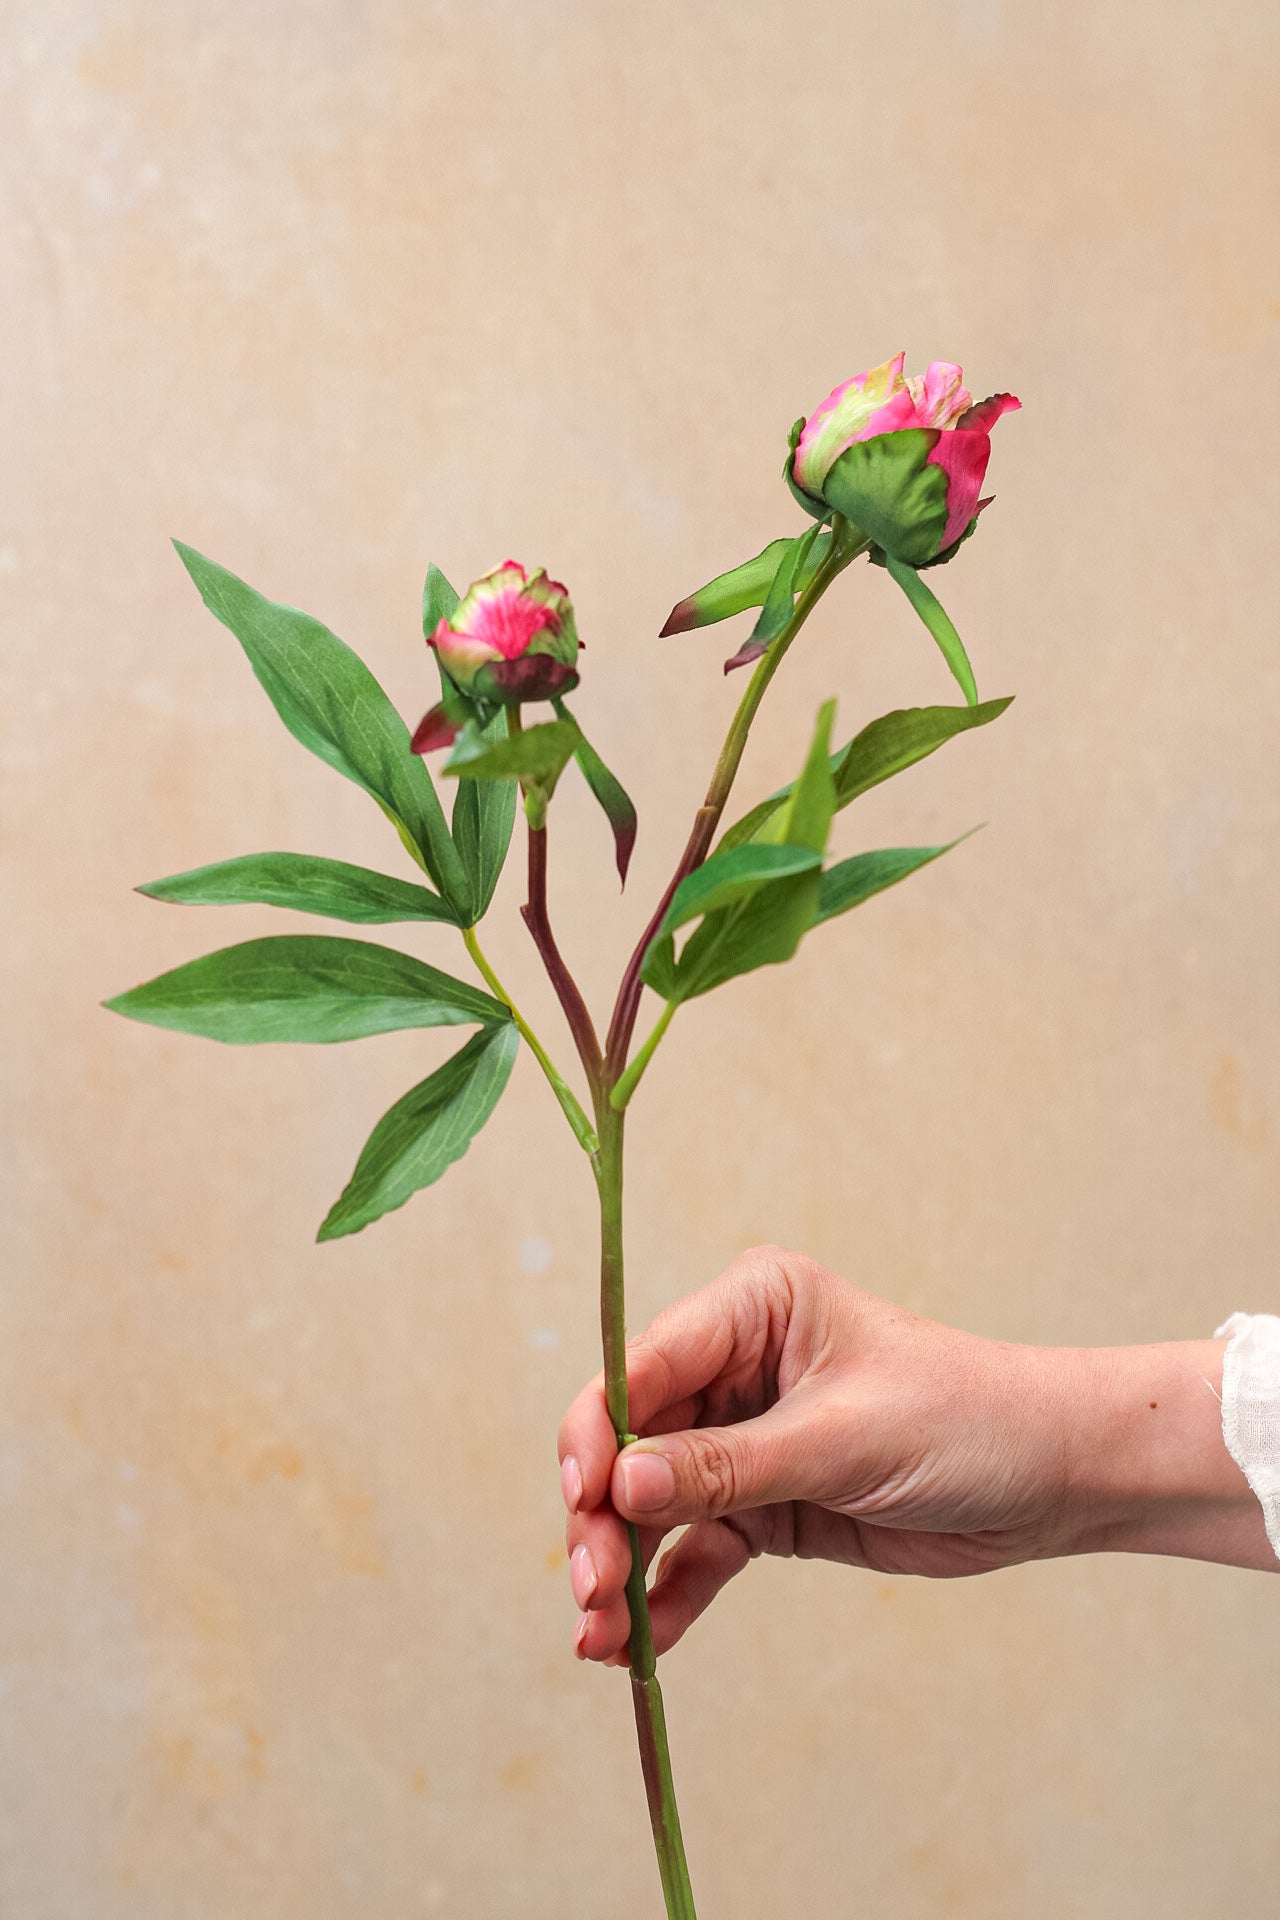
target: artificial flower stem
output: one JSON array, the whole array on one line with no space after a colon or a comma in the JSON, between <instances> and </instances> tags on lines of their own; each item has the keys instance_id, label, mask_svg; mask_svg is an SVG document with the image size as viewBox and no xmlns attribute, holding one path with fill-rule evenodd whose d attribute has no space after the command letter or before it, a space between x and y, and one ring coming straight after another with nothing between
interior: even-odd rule
<instances>
[{"instance_id":1,"label":"artificial flower stem","mask_svg":"<svg viewBox=\"0 0 1280 1920\"><path fill-rule=\"evenodd\" d=\"M666 1002L653 1028L610 1092L609 1103L616 1110L625 1109L653 1054L661 1041L674 1016L678 1002L672 999Z\"/></svg>"},{"instance_id":2,"label":"artificial flower stem","mask_svg":"<svg viewBox=\"0 0 1280 1920\"><path fill-rule=\"evenodd\" d=\"M751 726L769 684L812 609L835 577L872 544L837 516L829 551L807 588L799 595L792 617L757 663L730 725L704 801L700 807L680 861L624 972L605 1045L606 1077L616 1082L622 1075L635 1024L641 992L640 966L680 882L706 858L729 796L744 751Z\"/></svg>"},{"instance_id":3,"label":"artificial flower stem","mask_svg":"<svg viewBox=\"0 0 1280 1920\"><path fill-rule=\"evenodd\" d=\"M642 1549L636 1526L628 1525L632 1567L625 1588L630 1619L629 1664L638 1742L655 1848L668 1920L696 1920L674 1789L665 1718L649 1614ZM625 1308L622 1203L624 1115L602 1100L597 1111L601 1149L594 1159L600 1205L601 1229L601 1325L607 1407L619 1448L632 1441L625 1350Z\"/></svg>"},{"instance_id":4,"label":"artificial flower stem","mask_svg":"<svg viewBox=\"0 0 1280 1920\"><path fill-rule=\"evenodd\" d=\"M594 1025L580 990L560 952L550 924L547 900L547 826L536 827L530 822L528 829L528 899L521 912L559 1000L584 1069L593 1089L599 1084L602 1067L602 1055Z\"/></svg>"},{"instance_id":5,"label":"artificial flower stem","mask_svg":"<svg viewBox=\"0 0 1280 1920\"><path fill-rule=\"evenodd\" d=\"M498 978L479 945L474 927L463 929L463 939L471 958L492 992L508 1009L519 1032L540 1066L580 1145L593 1158L598 1154L600 1143L596 1132L572 1090L555 1067L545 1049Z\"/></svg>"}]
</instances>

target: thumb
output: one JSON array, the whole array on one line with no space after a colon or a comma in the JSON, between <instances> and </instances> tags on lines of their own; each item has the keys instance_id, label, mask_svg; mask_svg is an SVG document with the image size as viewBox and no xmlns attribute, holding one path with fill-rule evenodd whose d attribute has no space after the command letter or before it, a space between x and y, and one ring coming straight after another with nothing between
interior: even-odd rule
<instances>
[{"instance_id":1,"label":"thumb","mask_svg":"<svg viewBox=\"0 0 1280 1920\"><path fill-rule=\"evenodd\" d=\"M803 1394L794 1393L758 1417L729 1426L701 1428L643 1439L622 1450L614 1464L610 1491L614 1507L625 1519L665 1529L767 1504L798 1499L821 1499L821 1487L831 1479L829 1452L812 1404L806 1411Z\"/></svg>"}]
</instances>

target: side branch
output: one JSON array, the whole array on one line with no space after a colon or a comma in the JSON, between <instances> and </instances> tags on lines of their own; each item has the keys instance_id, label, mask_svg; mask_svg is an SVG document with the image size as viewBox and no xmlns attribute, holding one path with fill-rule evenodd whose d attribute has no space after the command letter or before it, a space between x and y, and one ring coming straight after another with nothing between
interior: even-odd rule
<instances>
[{"instance_id":1,"label":"side branch","mask_svg":"<svg viewBox=\"0 0 1280 1920\"><path fill-rule=\"evenodd\" d=\"M594 1095L601 1082L603 1062L599 1041L586 1003L558 948L550 925L547 902L547 828L530 825L528 832L528 899L521 912L559 1000Z\"/></svg>"}]
</instances>

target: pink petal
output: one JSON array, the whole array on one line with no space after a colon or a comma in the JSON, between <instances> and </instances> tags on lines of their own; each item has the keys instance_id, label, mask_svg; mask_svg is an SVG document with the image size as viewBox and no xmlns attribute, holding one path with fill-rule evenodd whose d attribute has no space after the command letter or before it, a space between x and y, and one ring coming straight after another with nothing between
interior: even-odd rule
<instances>
[{"instance_id":1,"label":"pink petal","mask_svg":"<svg viewBox=\"0 0 1280 1920\"><path fill-rule=\"evenodd\" d=\"M928 463L941 466L947 475L947 499L948 517L938 550L942 551L960 537L974 515L990 455L990 440L986 431L953 431L940 432L937 444L928 456Z\"/></svg>"},{"instance_id":2,"label":"pink petal","mask_svg":"<svg viewBox=\"0 0 1280 1920\"><path fill-rule=\"evenodd\" d=\"M881 366L856 375L833 390L808 419L797 445L792 469L797 485L815 495L819 494L825 477L835 459L860 436L860 430L878 397L889 398L901 384L906 352L901 352ZM869 400L863 397L870 388Z\"/></svg>"},{"instance_id":3,"label":"pink petal","mask_svg":"<svg viewBox=\"0 0 1280 1920\"><path fill-rule=\"evenodd\" d=\"M955 363L936 361L931 363L923 376L911 376L906 383L916 404L917 424L944 429L951 427L972 403L972 397L963 385L963 369Z\"/></svg>"},{"instance_id":4,"label":"pink petal","mask_svg":"<svg viewBox=\"0 0 1280 1920\"><path fill-rule=\"evenodd\" d=\"M1007 412L1021 409L1021 401L1009 393L1001 393L989 397L968 408L955 422L957 429L964 430L981 429L989 432L997 419Z\"/></svg>"}]
</instances>

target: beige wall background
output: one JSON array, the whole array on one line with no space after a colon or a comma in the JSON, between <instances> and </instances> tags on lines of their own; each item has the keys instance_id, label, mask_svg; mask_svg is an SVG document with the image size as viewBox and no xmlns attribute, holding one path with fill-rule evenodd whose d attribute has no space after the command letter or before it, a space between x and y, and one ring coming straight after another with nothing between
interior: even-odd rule
<instances>
[{"instance_id":1,"label":"beige wall background","mask_svg":"<svg viewBox=\"0 0 1280 1920\"><path fill-rule=\"evenodd\" d=\"M136 882L259 847L311 849L403 871L378 811L290 740L166 546L174 533L329 623L363 653L411 719L432 696L416 605L428 559L462 583L510 550L570 581L589 648L579 709L643 808L633 883L618 902L601 821L573 790L557 808L553 906L594 1005L601 1006L674 856L738 688L720 677L725 631L658 643L672 600L797 522L777 477L787 426L840 378L893 352L962 359L978 392L1009 386L1026 404L995 436L995 507L944 587L986 693L1016 692L1013 712L844 815L843 850L988 830L946 862L814 940L786 973L759 974L683 1015L634 1112L630 1226L634 1325L760 1238L789 1242L920 1311L1007 1338L1100 1344L1206 1334L1230 1309L1276 1307L1280 1074L1276 587L1276 18L1251 0L1139 6L608 4L16 0L4 9L6 363L3 754L4 994L0 1907L7 1920L310 1920L651 1915L658 1909L623 1679L575 1665L552 1443L561 1407L596 1364L590 1183L531 1063L448 1182L353 1241L311 1243L375 1118L448 1049L435 1034L329 1049L227 1050L110 1019L98 1000L212 946L305 924L265 912L164 909L131 893ZM1275 1912L1280 1581L1197 1565L1095 1558L934 1588L803 1564L754 1567L665 1666L676 1757L703 1920L810 1913L1111 1920ZM845 732L890 706L954 697L939 657L882 575L856 569L785 667L743 771L748 795L790 774L820 699L837 693ZM510 874L490 925L494 960L552 1032ZM446 930L424 930L419 951L460 966Z\"/></svg>"}]
</instances>

